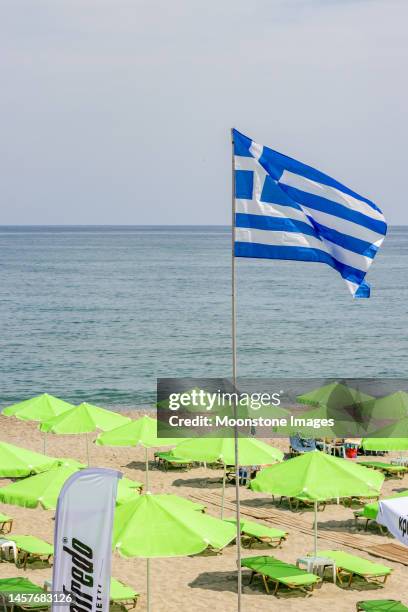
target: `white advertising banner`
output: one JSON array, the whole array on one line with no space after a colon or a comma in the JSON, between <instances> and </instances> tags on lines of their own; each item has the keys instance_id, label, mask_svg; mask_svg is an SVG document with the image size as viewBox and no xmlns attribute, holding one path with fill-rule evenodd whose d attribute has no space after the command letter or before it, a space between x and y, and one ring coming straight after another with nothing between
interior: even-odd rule
<instances>
[{"instance_id":1,"label":"white advertising banner","mask_svg":"<svg viewBox=\"0 0 408 612\"><path fill-rule=\"evenodd\" d=\"M111 570L112 529L118 482L123 474L114 470L99 468L89 468L77 472L68 479L61 491L57 504L54 543L54 560L52 590L55 594L71 594L72 603L61 603L61 596L58 596L58 604L52 606L53 612L108 612Z\"/></svg>"},{"instance_id":2,"label":"white advertising banner","mask_svg":"<svg viewBox=\"0 0 408 612\"><path fill-rule=\"evenodd\" d=\"M380 501L378 513L376 521L380 524L386 526L392 535L401 542L407 546L408 546L408 496L406 497L402 497Z\"/></svg>"}]
</instances>

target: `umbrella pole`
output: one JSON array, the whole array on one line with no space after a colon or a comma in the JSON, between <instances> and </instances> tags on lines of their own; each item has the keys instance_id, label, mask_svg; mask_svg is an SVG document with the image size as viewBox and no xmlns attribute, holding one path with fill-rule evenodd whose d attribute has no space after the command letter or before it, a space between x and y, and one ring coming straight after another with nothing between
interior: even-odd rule
<instances>
[{"instance_id":1,"label":"umbrella pole","mask_svg":"<svg viewBox=\"0 0 408 612\"><path fill-rule=\"evenodd\" d=\"M149 467L148 454L148 450L146 446L145 449L145 478L146 492L150 491L149 490Z\"/></svg>"},{"instance_id":2,"label":"umbrella pole","mask_svg":"<svg viewBox=\"0 0 408 612\"><path fill-rule=\"evenodd\" d=\"M232 343L232 364L233 392L236 393L237 363L236 336L236 280L235 257L235 225L236 223L235 180L234 147L233 132L231 129L232 179L232 188L231 192L232 200L232 218L231 237L232 241L231 248L232 261L231 278L231 321ZM240 517L239 461L238 428L235 423L234 432L234 446L236 477L236 526L237 532L236 536L237 556L236 560L237 564L237 612L241 612L242 575L241 570L241 540ZM232 403L233 405L234 418L237 419L237 408L235 398Z\"/></svg>"},{"instance_id":3,"label":"umbrella pole","mask_svg":"<svg viewBox=\"0 0 408 612\"><path fill-rule=\"evenodd\" d=\"M317 501L315 501L314 504L314 555L316 558L317 554Z\"/></svg>"},{"instance_id":4,"label":"umbrella pole","mask_svg":"<svg viewBox=\"0 0 408 612\"><path fill-rule=\"evenodd\" d=\"M224 463L223 467L223 471L222 490L221 511L221 517L219 518L223 519L224 513L225 490L226 476L226 464Z\"/></svg>"},{"instance_id":5,"label":"umbrella pole","mask_svg":"<svg viewBox=\"0 0 408 612\"><path fill-rule=\"evenodd\" d=\"M146 560L146 569L147 589L147 612L151 612L151 598L150 589L151 585L150 576L150 560L148 557Z\"/></svg>"}]
</instances>

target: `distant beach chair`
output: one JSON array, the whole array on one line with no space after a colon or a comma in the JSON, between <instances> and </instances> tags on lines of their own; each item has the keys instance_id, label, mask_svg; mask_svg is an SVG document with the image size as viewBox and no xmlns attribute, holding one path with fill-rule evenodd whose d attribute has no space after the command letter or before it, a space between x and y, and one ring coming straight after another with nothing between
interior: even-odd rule
<instances>
[{"instance_id":1,"label":"distant beach chair","mask_svg":"<svg viewBox=\"0 0 408 612\"><path fill-rule=\"evenodd\" d=\"M110 589L110 601L111 605L116 604L123 606L127 610L131 610L135 608L137 604L138 599L140 595L134 590L130 587L126 585L114 578L111 578Z\"/></svg>"},{"instance_id":2,"label":"distant beach chair","mask_svg":"<svg viewBox=\"0 0 408 612\"><path fill-rule=\"evenodd\" d=\"M314 501L311 501L310 499L299 496L300 497L291 497L281 496L279 500L278 505L279 507L285 501L287 501L289 508L292 512L298 511L302 506L305 508L314 508ZM326 507L326 501L318 501L318 511L323 511ZM272 500L274 500L274 496L272 496Z\"/></svg>"},{"instance_id":3,"label":"distant beach chair","mask_svg":"<svg viewBox=\"0 0 408 612\"><path fill-rule=\"evenodd\" d=\"M369 524L373 524L378 529L382 536L388 534L388 529L384 526L378 523L374 517L369 516L368 517L363 508L362 510L358 510L354 511L355 526L358 530L360 528L360 524L362 524L364 531L368 531Z\"/></svg>"},{"instance_id":4,"label":"distant beach chair","mask_svg":"<svg viewBox=\"0 0 408 612\"><path fill-rule=\"evenodd\" d=\"M393 477L402 479L408 471L408 467L401 465L397 465L389 463L374 461L359 461L358 464L370 468L379 470L383 472L385 476L389 478L393 478Z\"/></svg>"},{"instance_id":5,"label":"distant beach chair","mask_svg":"<svg viewBox=\"0 0 408 612\"><path fill-rule=\"evenodd\" d=\"M381 599L383 600L370 600L357 602L356 607L356 612L404 612L408 611L408 607L403 604L399 601L395 600Z\"/></svg>"},{"instance_id":6,"label":"distant beach chair","mask_svg":"<svg viewBox=\"0 0 408 612\"><path fill-rule=\"evenodd\" d=\"M334 550L325 550L319 551L316 555L332 559L336 565L337 578L340 585L350 587L354 578L358 577L362 578L366 581L379 585L383 585L393 570L386 566L372 562L368 560L342 551Z\"/></svg>"},{"instance_id":7,"label":"distant beach chair","mask_svg":"<svg viewBox=\"0 0 408 612\"><path fill-rule=\"evenodd\" d=\"M291 590L299 590L310 596L314 588L321 580L318 576L305 571L292 564L286 563L272 556L258 556L245 558L241 562L241 566L249 569L252 571L249 583L250 585L256 575L261 576L266 592L270 594L269 581L274 583L273 595L277 595L279 587L283 585Z\"/></svg>"},{"instance_id":8,"label":"distant beach chair","mask_svg":"<svg viewBox=\"0 0 408 612\"><path fill-rule=\"evenodd\" d=\"M17 551L16 566L25 569L26 571L28 563L31 563L35 561L40 561L49 565L51 565L54 552L53 546L47 542L33 536L20 535L18 536L9 536L9 540L15 543Z\"/></svg>"},{"instance_id":9,"label":"distant beach chair","mask_svg":"<svg viewBox=\"0 0 408 612\"><path fill-rule=\"evenodd\" d=\"M168 471L169 468L178 469L188 469L192 467L193 463L184 459L177 458L173 455L172 451L159 451L154 453L155 462L160 469L164 469L164 471Z\"/></svg>"},{"instance_id":10,"label":"distant beach chair","mask_svg":"<svg viewBox=\"0 0 408 612\"><path fill-rule=\"evenodd\" d=\"M0 579L0 606L2 606L4 610L9 610L13 612L16 605L21 610L38 612L41 610L49 610L50 606L48 603L29 602L21 603L16 604L10 600L10 596L26 595L44 595L46 591L25 578L19 577L13 578L4 578Z\"/></svg>"},{"instance_id":11,"label":"distant beach chair","mask_svg":"<svg viewBox=\"0 0 408 612\"><path fill-rule=\"evenodd\" d=\"M270 545L272 547L281 547L282 543L287 539L287 532L278 529L272 528L256 522L243 520L240 525L241 529L241 537L242 545L247 548L251 548L254 543L261 543ZM231 518L226 519L226 521L236 524L236 519Z\"/></svg>"},{"instance_id":12,"label":"distant beach chair","mask_svg":"<svg viewBox=\"0 0 408 612\"><path fill-rule=\"evenodd\" d=\"M11 532L13 523L13 519L10 517L1 513L0 514L0 534L6 534Z\"/></svg>"},{"instance_id":13,"label":"distant beach chair","mask_svg":"<svg viewBox=\"0 0 408 612\"><path fill-rule=\"evenodd\" d=\"M306 453L311 451L316 450L316 440L303 438L298 434L290 437L290 455L294 456Z\"/></svg>"}]
</instances>

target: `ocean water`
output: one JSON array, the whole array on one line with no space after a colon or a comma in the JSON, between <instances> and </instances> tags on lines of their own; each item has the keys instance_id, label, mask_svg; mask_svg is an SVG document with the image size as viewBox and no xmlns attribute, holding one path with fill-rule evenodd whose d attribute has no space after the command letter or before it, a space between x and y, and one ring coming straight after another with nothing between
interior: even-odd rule
<instances>
[{"instance_id":1,"label":"ocean water","mask_svg":"<svg viewBox=\"0 0 408 612\"><path fill-rule=\"evenodd\" d=\"M2 226L0 230L0 406L46 391L76 403L86 401L108 407L138 407L155 400L156 377L229 377L231 373L231 243L229 227L11 227ZM392 227L368 277L373 290L370 300L353 300L341 278L329 267L319 264L238 259L237 264L238 328L238 372L240 376L335 377L407 377L408 250L408 227Z\"/></svg>"}]
</instances>

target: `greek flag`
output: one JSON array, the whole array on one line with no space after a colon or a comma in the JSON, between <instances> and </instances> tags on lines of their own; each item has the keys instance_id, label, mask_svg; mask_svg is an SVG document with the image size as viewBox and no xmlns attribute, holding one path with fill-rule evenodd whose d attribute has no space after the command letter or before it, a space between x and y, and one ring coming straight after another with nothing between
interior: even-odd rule
<instances>
[{"instance_id":1,"label":"greek flag","mask_svg":"<svg viewBox=\"0 0 408 612\"><path fill-rule=\"evenodd\" d=\"M364 279L385 236L387 227L382 211L371 201L359 195L332 178L313 168L264 146L258 144L236 130L233 130L234 153L236 218L235 223L235 257L244 257L321 262L329 265L340 273L354 297L370 297L370 288Z\"/></svg>"}]
</instances>

